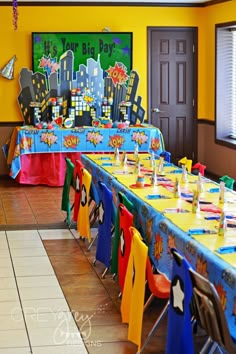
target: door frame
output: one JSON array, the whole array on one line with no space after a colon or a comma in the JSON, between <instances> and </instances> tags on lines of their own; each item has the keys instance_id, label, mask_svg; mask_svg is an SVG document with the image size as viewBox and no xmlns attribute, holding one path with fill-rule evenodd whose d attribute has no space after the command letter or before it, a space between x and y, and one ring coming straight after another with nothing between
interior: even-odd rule
<instances>
[{"instance_id":1,"label":"door frame","mask_svg":"<svg viewBox=\"0 0 236 354\"><path fill-rule=\"evenodd\" d=\"M193 153L194 153L193 162L197 162L198 156L197 143L198 139L197 124L198 100L197 93L198 95L198 35L198 27L183 27L157 26L153 27L147 27L147 38L148 46L147 50L148 54L147 63L147 105L148 121L150 124L151 116L151 90L152 85L151 64L151 55L152 51L151 40L151 36L153 31L174 31L172 32L181 31L191 31L193 34L194 47L193 66L193 97L194 102L193 111Z\"/></svg>"}]
</instances>

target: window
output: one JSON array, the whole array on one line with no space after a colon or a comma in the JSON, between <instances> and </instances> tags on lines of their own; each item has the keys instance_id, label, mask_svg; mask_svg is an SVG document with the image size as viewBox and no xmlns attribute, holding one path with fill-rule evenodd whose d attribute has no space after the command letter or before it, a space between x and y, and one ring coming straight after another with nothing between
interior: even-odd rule
<instances>
[{"instance_id":1,"label":"window","mask_svg":"<svg viewBox=\"0 0 236 354\"><path fill-rule=\"evenodd\" d=\"M216 25L216 141L219 143L223 143L227 145L233 145L236 149L236 22L234 23L220 25Z\"/></svg>"}]
</instances>

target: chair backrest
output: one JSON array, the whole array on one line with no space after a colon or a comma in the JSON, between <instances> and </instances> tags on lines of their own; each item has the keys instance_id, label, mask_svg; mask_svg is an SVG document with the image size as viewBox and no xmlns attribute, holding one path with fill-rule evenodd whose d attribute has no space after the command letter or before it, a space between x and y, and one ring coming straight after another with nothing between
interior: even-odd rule
<instances>
[{"instance_id":1,"label":"chair backrest","mask_svg":"<svg viewBox=\"0 0 236 354\"><path fill-rule=\"evenodd\" d=\"M206 166L198 162L192 166L192 174L197 175L200 173L203 177L205 173Z\"/></svg>"},{"instance_id":2,"label":"chair backrest","mask_svg":"<svg viewBox=\"0 0 236 354\"><path fill-rule=\"evenodd\" d=\"M89 196L92 177L90 173L84 168L82 168L82 180L81 193L79 211L77 221L77 229L81 237L89 238L88 239L90 242L91 238L90 232L89 211Z\"/></svg>"},{"instance_id":3,"label":"chair backrest","mask_svg":"<svg viewBox=\"0 0 236 354\"><path fill-rule=\"evenodd\" d=\"M167 337L166 350L166 354L171 354L175 353L182 354L193 354L194 352L193 338L190 307L192 296L192 284L189 272L190 265L186 259L176 249L172 248L171 252L173 256L173 264L171 286L170 303L168 315Z\"/></svg>"},{"instance_id":4,"label":"chair backrest","mask_svg":"<svg viewBox=\"0 0 236 354\"><path fill-rule=\"evenodd\" d=\"M132 238L132 242L125 282L124 290L122 296L121 308L122 320L124 322L129 322L128 335L128 339L138 345L138 353L141 346L142 325L145 289L146 269L146 263L147 259L148 249L147 245L142 241L141 236L138 230L134 227L130 227L130 231Z\"/></svg>"},{"instance_id":5,"label":"chair backrest","mask_svg":"<svg viewBox=\"0 0 236 354\"><path fill-rule=\"evenodd\" d=\"M112 250L112 259L111 268L112 274L117 274L118 270L118 252L120 236L120 211L118 206L115 217L115 229L113 241ZM118 192L118 196L119 202L125 206L129 211L131 213L133 213L133 203L128 199L124 193L120 192Z\"/></svg>"},{"instance_id":6,"label":"chair backrest","mask_svg":"<svg viewBox=\"0 0 236 354\"><path fill-rule=\"evenodd\" d=\"M72 184L73 186L73 177L74 165L68 157L65 158L66 164L66 169L63 188L62 194L61 209L64 211L66 211L67 215L66 219L68 224L70 224L71 205L70 204L70 188Z\"/></svg>"},{"instance_id":7,"label":"chair backrest","mask_svg":"<svg viewBox=\"0 0 236 354\"><path fill-rule=\"evenodd\" d=\"M190 173L191 173L192 167L192 160L188 159L186 158L188 157L184 157L178 161L178 165L181 167L183 167L183 165L186 166L187 171Z\"/></svg>"},{"instance_id":8,"label":"chair backrest","mask_svg":"<svg viewBox=\"0 0 236 354\"><path fill-rule=\"evenodd\" d=\"M164 157L164 160L168 162L171 162L171 153L167 151L164 151L160 153L160 156Z\"/></svg>"},{"instance_id":9,"label":"chair backrest","mask_svg":"<svg viewBox=\"0 0 236 354\"><path fill-rule=\"evenodd\" d=\"M193 286L193 291L196 313L193 315L198 319L199 319L202 326L206 331L209 336L217 343L222 346L230 353L236 353L236 347L233 343L230 335L227 323L221 303L217 292L213 284L207 279L202 276L194 270L190 269L190 274Z\"/></svg>"},{"instance_id":10,"label":"chair backrest","mask_svg":"<svg viewBox=\"0 0 236 354\"><path fill-rule=\"evenodd\" d=\"M118 253L118 281L121 293L122 292L123 292L124 285L127 268L130 254L132 237L131 235L130 228L132 226L133 222L133 216L125 206L121 203L120 203L118 207L119 217L119 225L120 235Z\"/></svg>"},{"instance_id":11,"label":"chair backrest","mask_svg":"<svg viewBox=\"0 0 236 354\"><path fill-rule=\"evenodd\" d=\"M74 173L74 179L75 183L74 187L75 191L74 202L74 213L73 217L74 221L77 221L78 214L79 210L81 194L82 182L82 174L83 164L80 160L76 160L75 164Z\"/></svg>"},{"instance_id":12,"label":"chair backrest","mask_svg":"<svg viewBox=\"0 0 236 354\"><path fill-rule=\"evenodd\" d=\"M232 190L233 189L235 180L232 178L226 175L225 175L221 177L220 176L219 180L224 182L225 183L225 187L227 187L227 188Z\"/></svg>"},{"instance_id":13,"label":"chair backrest","mask_svg":"<svg viewBox=\"0 0 236 354\"><path fill-rule=\"evenodd\" d=\"M103 182L99 181L98 184L98 193L99 197L98 214L98 236L96 252L96 259L101 262L108 268L110 264L111 254L111 242L112 230L111 232L112 224L112 193Z\"/></svg>"}]
</instances>

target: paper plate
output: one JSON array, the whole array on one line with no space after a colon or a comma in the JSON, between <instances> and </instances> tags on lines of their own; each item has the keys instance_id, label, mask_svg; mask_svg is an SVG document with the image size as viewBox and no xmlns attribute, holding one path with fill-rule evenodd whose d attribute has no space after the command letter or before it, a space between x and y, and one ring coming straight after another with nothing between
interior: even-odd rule
<instances>
[{"instance_id":1,"label":"paper plate","mask_svg":"<svg viewBox=\"0 0 236 354\"><path fill-rule=\"evenodd\" d=\"M111 172L115 175L129 175L134 173L132 172L131 172L123 170L117 170L113 172Z\"/></svg>"},{"instance_id":2,"label":"paper plate","mask_svg":"<svg viewBox=\"0 0 236 354\"><path fill-rule=\"evenodd\" d=\"M136 189L140 189L147 188L153 186L150 184L144 184L144 186L142 187L137 186L136 184L132 184L131 186L130 184L130 188Z\"/></svg>"}]
</instances>

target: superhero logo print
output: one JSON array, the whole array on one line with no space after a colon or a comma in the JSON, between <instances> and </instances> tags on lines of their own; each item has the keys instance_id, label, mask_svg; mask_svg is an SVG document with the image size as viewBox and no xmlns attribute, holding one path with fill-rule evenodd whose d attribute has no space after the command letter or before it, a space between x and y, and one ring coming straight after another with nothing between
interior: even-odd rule
<instances>
[{"instance_id":1,"label":"superhero logo print","mask_svg":"<svg viewBox=\"0 0 236 354\"><path fill-rule=\"evenodd\" d=\"M105 214L103 202L101 201L99 202L98 215L98 220L99 224L103 224L104 222L104 214Z\"/></svg>"},{"instance_id":2,"label":"superhero logo print","mask_svg":"<svg viewBox=\"0 0 236 354\"><path fill-rule=\"evenodd\" d=\"M87 197L86 188L84 184L82 185L81 198L81 205L84 207L87 203Z\"/></svg>"},{"instance_id":3,"label":"superhero logo print","mask_svg":"<svg viewBox=\"0 0 236 354\"><path fill-rule=\"evenodd\" d=\"M75 189L77 193L80 191L80 180L78 175L76 175L75 185Z\"/></svg>"},{"instance_id":4,"label":"superhero logo print","mask_svg":"<svg viewBox=\"0 0 236 354\"><path fill-rule=\"evenodd\" d=\"M171 301L173 309L180 315L183 315L184 309L184 287L183 280L177 275L175 275L172 281L171 290Z\"/></svg>"},{"instance_id":5,"label":"superhero logo print","mask_svg":"<svg viewBox=\"0 0 236 354\"><path fill-rule=\"evenodd\" d=\"M125 230L121 229L120 236L120 248L122 257L124 257L125 249L125 244L124 235L124 231Z\"/></svg>"}]
</instances>

